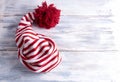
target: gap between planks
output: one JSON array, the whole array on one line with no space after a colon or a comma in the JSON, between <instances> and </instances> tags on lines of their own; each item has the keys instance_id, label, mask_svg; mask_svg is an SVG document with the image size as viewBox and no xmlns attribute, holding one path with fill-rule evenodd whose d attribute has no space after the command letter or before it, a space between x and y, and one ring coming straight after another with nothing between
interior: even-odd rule
<instances>
[{"instance_id":1,"label":"gap between planks","mask_svg":"<svg viewBox=\"0 0 120 82\"><path fill-rule=\"evenodd\" d=\"M73 49L59 49L60 52L117 52L119 50L112 49L110 50L111 49L105 50L100 49L98 50L85 50ZM0 51L17 51L17 48L15 47L11 47L13 48L4 48L0 49Z\"/></svg>"},{"instance_id":2,"label":"gap between planks","mask_svg":"<svg viewBox=\"0 0 120 82\"><path fill-rule=\"evenodd\" d=\"M91 17L89 18L96 17L112 17L114 15L84 15L72 14L63 14L60 16L73 16L86 17ZM26 13L20 14L2 14L0 13L1 18L2 17L15 16L22 16Z\"/></svg>"}]
</instances>

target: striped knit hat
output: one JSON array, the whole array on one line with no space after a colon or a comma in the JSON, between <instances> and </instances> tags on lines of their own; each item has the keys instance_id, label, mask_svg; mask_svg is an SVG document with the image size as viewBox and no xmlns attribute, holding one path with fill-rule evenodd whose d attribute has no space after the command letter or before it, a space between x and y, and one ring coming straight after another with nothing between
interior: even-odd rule
<instances>
[{"instance_id":1,"label":"striped knit hat","mask_svg":"<svg viewBox=\"0 0 120 82\"><path fill-rule=\"evenodd\" d=\"M15 38L18 49L18 58L19 58L21 63L26 67L32 71L38 73L44 72L48 72L54 68L59 64L61 60L61 55L60 57L59 52L57 48L56 49L56 45L53 40L49 38L42 34L39 34L33 31L31 23L35 20L35 17L34 12L31 12L27 14L22 17L18 27L16 31L16 38Z\"/></svg>"}]
</instances>

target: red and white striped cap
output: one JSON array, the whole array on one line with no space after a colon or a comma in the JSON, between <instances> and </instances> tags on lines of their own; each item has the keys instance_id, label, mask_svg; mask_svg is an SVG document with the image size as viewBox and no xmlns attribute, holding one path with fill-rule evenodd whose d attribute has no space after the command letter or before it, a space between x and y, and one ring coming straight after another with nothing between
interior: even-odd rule
<instances>
[{"instance_id":1,"label":"red and white striped cap","mask_svg":"<svg viewBox=\"0 0 120 82\"><path fill-rule=\"evenodd\" d=\"M27 14L22 17L18 27L16 31L16 38L15 38L18 49L18 57L23 65L30 69L32 71L38 73L44 72L48 72L54 68L59 64L61 60L61 56L59 55L59 51L58 51L54 42L54 41L44 35L40 34L37 34L37 33L33 31L31 23L35 20L34 16L34 12L33 14L32 12Z\"/></svg>"}]
</instances>

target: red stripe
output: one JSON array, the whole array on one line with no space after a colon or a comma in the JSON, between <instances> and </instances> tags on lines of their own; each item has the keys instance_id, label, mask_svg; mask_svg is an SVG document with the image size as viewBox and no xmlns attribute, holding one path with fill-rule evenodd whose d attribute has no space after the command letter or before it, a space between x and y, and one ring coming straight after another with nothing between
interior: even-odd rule
<instances>
[{"instance_id":1,"label":"red stripe","mask_svg":"<svg viewBox=\"0 0 120 82\"><path fill-rule=\"evenodd\" d=\"M17 43L22 34L18 34L20 35L16 36L15 40L16 42Z\"/></svg>"},{"instance_id":2,"label":"red stripe","mask_svg":"<svg viewBox=\"0 0 120 82\"><path fill-rule=\"evenodd\" d=\"M52 45L55 49L55 44L51 39L47 38L44 38L48 41L51 42Z\"/></svg>"},{"instance_id":3,"label":"red stripe","mask_svg":"<svg viewBox=\"0 0 120 82\"><path fill-rule=\"evenodd\" d=\"M54 64L51 65L47 68L40 72L45 72L54 66L54 65L58 63L58 59Z\"/></svg>"},{"instance_id":4,"label":"red stripe","mask_svg":"<svg viewBox=\"0 0 120 82\"><path fill-rule=\"evenodd\" d=\"M21 35L18 36L17 35L16 42L18 42L18 40L19 40L21 36L22 35L24 34L30 34L35 36L37 35L33 32L25 32L21 33ZM29 35L25 35L22 37L24 38L24 36L26 37L31 37L33 39L37 39Z\"/></svg>"},{"instance_id":5,"label":"red stripe","mask_svg":"<svg viewBox=\"0 0 120 82\"><path fill-rule=\"evenodd\" d=\"M48 70L45 70L48 72L55 68L61 61L62 59L63 58L59 58L59 62L58 62Z\"/></svg>"},{"instance_id":6,"label":"red stripe","mask_svg":"<svg viewBox=\"0 0 120 82\"><path fill-rule=\"evenodd\" d=\"M46 60L47 59L57 51L52 52L54 53L47 54L49 55L44 58L34 63L38 64ZM45 53L49 52L47 50L44 54L45 56ZM43 66L44 66L44 65L43 64Z\"/></svg>"},{"instance_id":7,"label":"red stripe","mask_svg":"<svg viewBox=\"0 0 120 82\"><path fill-rule=\"evenodd\" d=\"M20 19L25 21L23 18L23 17Z\"/></svg>"},{"instance_id":8,"label":"red stripe","mask_svg":"<svg viewBox=\"0 0 120 82\"><path fill-rule=\"evenodd\" d=\"M31 20L34 20L31 15L31 13L28 13L29 16Z\"/></svg>"},{"instance_id":9,"label":"red stripe","mask_svg":"<svg viewBox=\"0 0 120 82\"><path fill-rule=\"evenodd\" d=\"M46 35L40 34L37 35L44 36Z\"/></svg>"},{"instance_id":10,"label":"red stripe","mask_svg":"<svg viewBox=\"0 0 120 82\"><path fill-rule=\"evenodd\" d=\"M26 17L27 13L24 17L25 17L26 21L29 21L30 22L27 16Z\"/></svg>"},{"instance_id":11,"label":"red stripe","mask_svg":"<svg viewBox=\"0 0 120 82\"><path fill-rule=\"evenodd\" d=\"M52 54L48 54L45 58L40 60L36 62L33 63L38 64L40 63L44 60L50 57ZM47 51L45 51L43 55L45 55L45 53L48 53L48 49ZM38 59L39 59L39 58L38 57Z\"/></svg>"},{"instance_id":12,"label":"red stripe","mask_svg":"<svg viewBox=\"0 0 120 82\"><path fill-rule=\"evenodd\" d=\"M44 72L48 71L48 72L52 70L54 68L61 62L61 57L59 63L58 60L53 64L51 65L47 68L40 72ZM30 65L38 67L40 67L40 69L44 67L42 66L41 68L41 65L39 65L32 63L28 65L29 64L27 63L24 61L23 60L24 65L28 68L33 71L38 71L33 68L29 66ZM55 58L51 59L54 60L54 59ZM58 56L58 58L59 58L59 57Z\"/></svg>"},{"instance_id":13,"label":"red stripe","mask_svg":"<svg viewBox=\"0 0 120 82\"><path fill-rule=\"evenodd\" d=\"M57 57L59 55L57 55L55 56L47 62L45 64L41 65L43 67L47 65ZM45 61L47 59L49 58L47 58L42 61L41 62Z\"/></svg>"},{"instance_id":14,"label":"red stripe","mask_svg":"<svg viewBox=\"0 0 120 82\"><path fill-rule=\"evenodd\" d=\"M22 32L17 35L16 36L15 40L16 39L17 42L18 40L21 36L22 34L23 36L24 32Z\"/></svg>"},{"instance_id":15,"label":"red stripe","mask_svg":"<svg viewBox=\"0 0 120 82\"><path fill-rule=\"evenodd\" d=\"M32 32L23 32L22 34L30 34L36 36L36 33ZM29 36L30 36L31 35L29 35Z\"/></svg>"},{"instance_id":16,"label":"red stripe","mask_svg":"<svg viewBox=\"0 0 120 82\"><path fill-rule=\"evenodd\" d=\"M22 37L22 39L18 45L19 49L23 44L24 41L23 40L25 37L28 37L27 35ZM21 36L16 40L16 44ZM32 39L34 39L33 37ZM29 37L30 37L30 36Z\"/></svg>"},{"instance_id":17,"label":"red stripe","mask_svg":"<svg viewBox=\"0 0 120 82\"><path fill-rule=\"evenodd\" d=\"M43 58L41 57L45 58L44 57L49 51L50 50L46 50L38 59L42 58L41 59ZM50 55L52 53L51 51ZM49 54L48 53L48 55L49 55Z\"/></svg>"},{"instance_id":18,"label":"red stripe","mask_svg":"<svg viewBox=\"0 0 120 82\"><path fill-rule=\"evenodd\" d=\"M21 23L20 21L19 26L21 25L22 26L27 26L29 24Z\"/></svg>"},{"instance_id":19,"label":"red stripe","mask_svg":"<svg viewBox=\"0 0 120 82\"><path fill-rule=\"evenodd\" d=\"M45 47L48 47L46 45L42 47L38 52L38 53L33 55L33 56L28 57L26 58L31 59L35 57L42 52L42 49L43 51Z\"/></svg>"},{"instance_id":20,"label":"red stripe","mask_svg":"<svg viewBox=\"0 0 120 82\"><path fill-rule=\"evenodd\" d=\"M52 61L56 59L54 58L58 57L56 56L54 57L46 63L43 65L39 65L35 63L31 63L30 65L38 67L40 67L40 69L47 65L48 64ZM52 65L47 68L46 69L46 70L50 68ZM57 60L55 63L58 62ZM53 65L54 65L54 64L53 63Z\"/></svg>"},{"instance_id":21,"label":"red stripe","mask_svg":"<svg viewBox=\"0 0 120 82\"><path fill-rule=\"evenodd\" d=\"M26 28L21 31L16 33L16 36L22 33L27 30L33 30L31 28L25 27Z\"/></svg>"},{"instance_id":22,"label":"red stripe","mask_svg":"<svg viewBox=\"0 0 120 82\"><path fill-rule=\"evenodd\" d=\"M37 47L34 48L27 53L25 54L29 54L37 49L38 49L39 46L44 42L46 41L44 40L38 44ZM24 51L29 50L27 49L31 47L28 47L23 49ZM36 41L36 43L37 43L37 42ZM33 43L33 45L34 45L34 44Z\"/></svg>"},{"instance_id":23,"label":"red stripe","mask_svg":"<svg viewBox=\"0 0 120 82\"><path fill-rule=\"evenodd\" d=\"M50 55L54 54L57 50L53 50L50 54ZM44 58L44 54L42 55L38 58L43 58L44 60L43 56ZM45 58L46 58L46 57L45 56Z\"/></svg>"},{"instance_id":24,"label":"red stripe","mask_svg":"<svg viewBox=\"0 0 120 82\"><path fill-rule=\"evenodd\" d=\"M40 53L41 53L41 49L37 54L32 56L28 57L28 59L34 58L36 56ZM43 58L42 60L40 60L37 62L35 63L39 63L47 59L47 57ZM57 50L53 51L50 53L51 54L47 56L49 57L50 55L55 53ZM43 57L45 54L44 52L39 58ZM28 52L26 55L29 54ZM54 46L53 47L54 49Z\"/></svg>"},{"instance_id":25,"label":"red stripe","mask_svg":"<svg viewBox=\"0 0 120 82\"><path fill-rule=\"evenodd\" d=\"M23 60L24 65L28 68L33 71L37 71L36 70L28 65L28 63L27 63Z\"/></svg>"},{"instance_id":26,"label":"red stripe","mask_svg":"<svg viewBox=\"0 0 120 82\"><path fill-rule=\"evenodd\" d=\"M24 37L30 37L32 39L38 39L31 36L27 35Z\"/></svg>"},{"instance_id":27,"label":"red stripe","mask_svg":"<svg viewBox=\"0 0 120 82\"><path fill-rule=\"evenodd\" d=\"M41 67L41 65L34 63L30 63L30 65L37 67Z\"/></svg>"},{"instance_id":28,"label":"red stripe","mask_svg":"<svg viewBox=\"0 0 120 82\"><path fill-rule=\"evenodd\" d=\"M29 40L28 39L24 41L26 44Z\"/></svg>"},{"instance_id":29,"label":"red stripe","mask_svg":"<svg viewBox=\"0 0 120 82\"><path fill-rule=\"evenodd\" d=\"M27 28L28 27L30 26L25 26L25 27L17 29L17 33Z\"/></svg>"},{"instance_id":30,"label":"red stripe","mask_svg":"<svg viewBox=\"0 0 120 82\"><path fill-rule=\"evenodd\" d=\"M37 39L30 36L26 35L27 36L23 36L23 37L19 44L17 46L20 48L21 47L23 42L24 42L23 39L26 37L30 37L32 39ZM17 43L18 43L17 39L16 42Z\"/></svg>"},{"instance_id":31,"label":"red stripe","mask_svg":"<svg viewBox=\"0 0 120 82\"><path fill-rule=\"evenodd\" d=\"M19 59L21 56L22 60L27 60L27 58L23 56L20 52L20 50L18 50L19 54Z\"/></svg>"},{"instance_id":32,"label":"red stripe","mask_svg":"<svg viewBox=\"0 0 120 82\"><path fill-rule=\"evenodd\" d=\"M28 49L35 43L39 40L37 39L34 40L34 41L25 48L22 50L24 51Z\"/></svg>"},{"instance_id":33,"label":"red stripe","mask_svg":"<svg viewBox=\"0 0 120 82\"><path fill-rule=\"evenodd\" d=\"M21 42L22 41L23 41L24 38L26 37L30 37L32 39L37 39L30 36L26 35L24 36L23 37L21 41L20 41L19 45ZM16 43L18 43L18 41L21 36L20 37L16 39Z\"/></svg>"},{"instance_id":34,"label":"red stripe","mask_svg":"<svg viewBox=\"0 0 120 82\"><path fill-rule=\"evenodd\" d=\"M19 48L23 45L23 37L21 41L18 45L18 49Z\"/></svg>"},{"instance_id":35,"label":"red stripe","mask_svg":"<svg viewBox=\"0 0 120 82\"><path fill-rule=\"evenodd\" d=\"M20 50L18 48L18 57L19 59L21 55L20 54Z\"/></svg>"}]
</instances>

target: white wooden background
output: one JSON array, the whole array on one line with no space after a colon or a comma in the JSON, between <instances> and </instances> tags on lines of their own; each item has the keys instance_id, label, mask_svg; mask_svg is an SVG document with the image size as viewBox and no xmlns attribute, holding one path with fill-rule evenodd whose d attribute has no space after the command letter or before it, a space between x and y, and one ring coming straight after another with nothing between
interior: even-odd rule
<instances>
[{"instance_id":1,"label":"white wooden background","mask_svg":"<svg viewBox=\"0 0 120 82\"><path fill-rule=\"evenodd\" d=\"M33 82L120 82L118 76L120 72L118 65L120 61L119 59L120 55L115 53L117 53L116 47L115 49L114 37L113 35L112 26L111 26L113 22L111 18L113 16L111 12L111 10L108 4L109 4L110 0L47 0L48 3L54 3L57 7L61 9L62 11L60 22L55 28L48 30L44 29L40 29L34 26L34 30L39 33L42 33L54 39L56 43L57 44L63 59L60 65L49 73L43 74L36 74L32 73L25 68L24 67L19 61L17 57L17 50L14 38L15 38L15 31L21 18L25 13L33 11L33 9L37 7L37 5L41 4L42 0L0 0L0 82Z\"/></svg>"}]
</instances>

